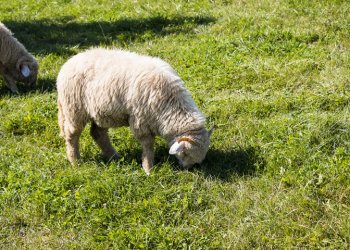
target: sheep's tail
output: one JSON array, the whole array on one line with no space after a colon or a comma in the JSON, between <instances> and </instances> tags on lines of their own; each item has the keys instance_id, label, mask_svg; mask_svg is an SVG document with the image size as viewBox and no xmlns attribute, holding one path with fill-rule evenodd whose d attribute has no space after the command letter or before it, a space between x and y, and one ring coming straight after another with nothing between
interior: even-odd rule
<instances>
[{"instance_id":1,"label":"sheep's tail","mask_svg":"<svg viewBox=\"0 0 350 250\"><path fill-rule=\"evenodd\" d=\"M61 103L58 97L58 122L60 130L60 136L64 138L65 138L64 127L65 117L63 112Z\"/></svg>"}]
</instances>

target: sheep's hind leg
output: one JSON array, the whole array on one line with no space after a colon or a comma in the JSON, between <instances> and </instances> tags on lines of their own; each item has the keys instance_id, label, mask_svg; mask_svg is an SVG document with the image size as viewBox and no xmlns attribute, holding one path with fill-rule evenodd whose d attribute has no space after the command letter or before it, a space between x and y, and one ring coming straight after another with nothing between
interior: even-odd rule
<instances>
[{"instance_id":1,"label":"sheep's hind leg","mask_svg":"<svg viewBox=\"0 0 350 250\"><path fill-rule=\"evenodd\" d=\"M154 163L154 136L148 136L140 139L140 140L142 147L143 152L142 153L142 166L147 175L149 175Z\"/></svg>"},{"instance_id":2,"label":"sheep's hind leg","mask_svg":"<svg viewBox=\"0 0 350 250\"><path fill-rule=\"evenodd\" d=\"M58 98L58 121L60 132L60 136L64 138L65 136L64 129L64 125L65 119L64 114L62 108L61 102L60 102Z\"/></svg>"},{"instance_id":3,"label":"sheep's hind leg","mask_svg":"<svg viewBox=\"0 0 350 250\"><path fill-rule=\"evenodd\" d=\"M67 151L67 155L68 159L72 164L76 163L79 158L80 158L79 147L79 138L83 129L83 127L81 128L73 128L67 124L65 124L65 128L64 126L65 132L64 132L66 143Z\"/></svg>"},{"instance_id":4,"label":"sheep's hind leg","mask_svg":"<svg viewBox=\"0 0 350 250\"><path fill-rule=\"evenodd\" d=\"M118 157L117 151L115 150L110 141L108 134L108 129L99 127L96 123L92 122L91 127L90 133L94 140L101 149L104 157L109 160L113 159L117 159Z\"/></svg>"}]
</instances>

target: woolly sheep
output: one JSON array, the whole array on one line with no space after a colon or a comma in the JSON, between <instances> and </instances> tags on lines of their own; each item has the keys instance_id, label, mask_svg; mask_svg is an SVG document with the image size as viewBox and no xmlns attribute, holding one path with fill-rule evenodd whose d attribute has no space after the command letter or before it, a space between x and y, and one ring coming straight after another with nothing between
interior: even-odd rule
<instances>
[{"instance_id":1,"label":"woolly sheep","mask_svg":"<svg viewBox=\"0 0 350 250\"><path fill-rule=\"evenodd\" d=\"M38 69L38 65L35 59L15 37L13 37L11 32L4 24L0 23L0 72L3 76L9 89L14 93L19 93L16 85L16 81L22 82L28 85L34 85L36 81L37 77Z\"/></svg>"},{"instance_id":2,"label":"woolly sheep","mask_svg":"<svg viewBox=\"0 0 350 250\"><path fill-rule=\"evenodd\" d=\"M58 117L61 136L65 138L68 158L71 163L75 163L79 157L79 137L86 124L91 121L91 135L102 151L103 155L109 159L117 157L117 153L111 144L108 135L108 128L129 125L134 135L142 145L142 167L148 175L154 163L154 140L156 135L162 136L170 145L169 154L176 156L182 166L187 168L196 163L202 163L208 150L210 134L205 128L205 118L195 104L190 94L185 88L183 82L170 65L158 58L150 57L116 49L110 49L94 48L76 55L67 61L62 67L57 78L58 106Z\"/></svg>"}]
</instances>

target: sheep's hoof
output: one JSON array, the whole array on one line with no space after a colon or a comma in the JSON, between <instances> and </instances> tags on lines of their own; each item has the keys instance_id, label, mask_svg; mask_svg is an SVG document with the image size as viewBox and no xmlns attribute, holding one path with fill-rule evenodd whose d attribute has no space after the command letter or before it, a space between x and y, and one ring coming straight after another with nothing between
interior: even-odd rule
<instances>
[{"instance_id":1,"label":"sheep's hoof","mask_svg":"<svg viewBox=\"0 0 350 250\"><path fill-rule=\"evenodd\" d=\"M147 167L143 167L144 170L147 176L149 176L152 169L152 168Z\"/></svg>"},{"instance_id":2,"label":"sheep's hoof","mask_svg":"<svg viewBox=\"0 0 350 250\"><path fill-rule=\"evenodd\" d=\"M10 85L7 85L11 92L16 95L19 95L19 92L17 86L13 84L8 84Z\"/></svg>"},{"instance_id":3,"label":"sheep's hoof","mask_svg":"<svg viewBox=\"0 0 350 250\"><path fill-rule=\"evenodd\" d=\"M108 161L108 162L113 161L117 161L119 158L118 154L116 153L112 155L102 155L104 159Z\"/></svg>"},{"instance_id":4,"label":"sheep's hoof","mask_svg":"<svg viewBox=\"0 0 350 250\"><path fill-rule=\"evenodd\" d=\"M12 94L17 95L19 95L19 91L17 89L13 90L11 89Z\"/></svg>"},{"instance_id":5,"label":"sheep's hoof","mask_svg":"<svg viewBox=\"0 0 350 250\"><path fill-rule=\"evenodd\" d=\"M71 160L69 159L67 160L70 162L71 166L75 167L80 165L80 159Z\"/></svg>"}]
</instances>

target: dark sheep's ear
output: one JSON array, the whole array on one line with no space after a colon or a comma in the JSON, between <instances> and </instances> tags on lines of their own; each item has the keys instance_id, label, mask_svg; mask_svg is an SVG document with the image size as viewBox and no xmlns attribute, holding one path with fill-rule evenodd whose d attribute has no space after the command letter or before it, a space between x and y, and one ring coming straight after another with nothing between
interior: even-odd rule
<instances>
[{"instance_id":1,"label":"dark sheep's ear","mask_svg":"<svg viewBox=\"0 0 350 250\"><path fill-rule=\"evenodd\" d=\"M23 77L24 76L26 78L30 76L31 72L31 71L28 65L31 63L27 61L29 60L24 60L26 59L22 57L22 58L19 59L16 66L18 71L20 71Z\"/></svg>"},{"instance_id":2,"label":"dark sheep's ear","mask_svg":"<svg viewBox=\"0 0 350 250\"><path fill-rule=\"evenodd\" d=\"M30 76L31 72L28 66L28 65L25 64L20 67L21 68L21 72L23 76L27 78L28 77Z\"/></svg>"}]
</instances>

